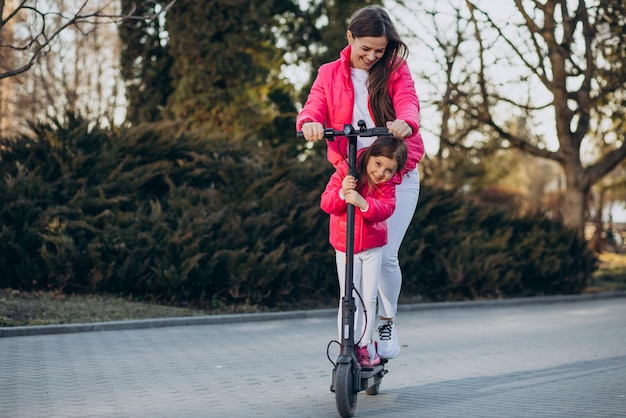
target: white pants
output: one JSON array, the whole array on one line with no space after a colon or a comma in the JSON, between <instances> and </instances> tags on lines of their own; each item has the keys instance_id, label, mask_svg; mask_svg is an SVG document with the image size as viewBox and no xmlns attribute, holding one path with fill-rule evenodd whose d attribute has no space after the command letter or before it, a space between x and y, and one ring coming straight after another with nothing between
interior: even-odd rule
<instances>
[{"instance_id":1,"label":"white pants","mask_svg":"<svg viewBox=\"0 0 626 418\"><path fill-rule=\"evenodd\" d=\"M382 248L378 247L360 252L354 255L353 270L353 279L354 287L362 297L360 298L353 292L357 309L355 313L354 324L354 343L363 346L367 345L372 342L372 335L377 322L376 317L377 291L382 257ZM343 298L345 291L345 278L346 254L342 252L336 251L336 261L340 290L340 294ZM339 339L341 342L342 332L342 304L340 298L338 317L338 323Z\"/></svg>"},{"instance_id":2,"label":"white pants","mask_svg":"<svg viewBox=\"0 0 626 418\"><path fill-rule=\"evenodd\" d=\"M417 168L403 176L402 181L396 188L396 208L391 217L387 219L388 235L388 243L382 247L382 262L378 288L378 308L380 317L387 318L394 318L397 312L397 306L401 288L402 278L398 256L399 249L416 209L420 188L420 176Z\"/></svg>"}]
</instances>

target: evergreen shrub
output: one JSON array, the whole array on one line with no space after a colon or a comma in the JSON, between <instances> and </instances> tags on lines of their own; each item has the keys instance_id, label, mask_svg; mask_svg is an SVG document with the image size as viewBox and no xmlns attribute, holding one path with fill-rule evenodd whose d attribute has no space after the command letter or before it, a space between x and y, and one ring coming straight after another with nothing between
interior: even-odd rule
<instances>
[{"instance_id":1,"label":"evergreen shrub","mask_svg":"<svg viewBox=\"0 0 626 418\"><path fill-rule=\"evenodd\" d=\"M37 139L4 140L0 158L2 208L0 214L2 220L0 266L0 286L28 290L42 289L63 292L104 292L175 304L190 304L213 307L234 304L252 304L273 307L286 303L305 302L333 293L336 280L332 252L327 240L327 218L318 208L319 196L331 171L324 158L313 155L309 161L299 162L287 156L286 147L259 148L254 138L243 139L197 134L179 134L177 125L164 123L144 126L105 135L98 131L88 131L86 123L71 119L69 128L36 127Z\"/></svg>"},{"instance_id":2,"label":"evergreen shrub","mask_svg":"<svg viewBox=\"0 0 626 418\"><path fill-rule=\"evenodd\" d=\"M333 251L328 242L328 216L319 209L319 199L332 170L324 156L313 153L302 162L292 156L296 141L271 146L255 137L232 137L201 132L185 132L175 123L159 123L116 131L89 130L87 122L71 117L65 126L34 126L35 137L0 141L0 288L85 293L107 293L170 304L203 307L227 307L235 305L254 305L265 307L336 305L338 287ZM431 301L581 292L594 269L595 257L576 235L541 217L513 219L495 210L474 205L461 194L423 187L418 208L401 250L404 279L403 295L418 295Z\"/></svg>"},{"instance_id":3,"label":"evergreen shrub","mask_svg":"<svg viewBox=\"0 0 626 418\"><path fill-rule=\"evenodd\" d=\"M462 193L443 189L423 187L418 207L400 252L400 261L403 266L403 294L435 301L580 293L586 287L591 275L596 268L597 259L584 240L573 231L540 215L516 218L504 211L475 204Z\"/></svg>"}]
</instances>

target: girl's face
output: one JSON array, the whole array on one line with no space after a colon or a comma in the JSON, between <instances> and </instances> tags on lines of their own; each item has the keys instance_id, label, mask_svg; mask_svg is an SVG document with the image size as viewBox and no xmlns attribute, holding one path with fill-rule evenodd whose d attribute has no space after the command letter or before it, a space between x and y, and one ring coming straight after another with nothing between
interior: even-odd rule
<instances>
[{"instance_id":1,"label":"girl's face","mask_svg":"<svg viewBox=\"0 0 626 418\"><path fill-rule=\"evenodd\" d=\"M383 156L374 156L369 158L366 170L369 177L371 181L375 184L384 183L389 181L397 171L397 161Z\"/></svg>"},{"instance_id":2,"label":"girl's face","mask_svg":"<svg viewBox=\"0 0 626 418\"><path fill-rule=\"evenodd\" d=\"M352 47L350 57L350 61L351 67L364 70L369 70L377 61L381 59L384 54L388 41L386 37L363 37L357 38L353 37L351 31L347 30L347 35L349 43Z\"/></svg>"}]
</instances>

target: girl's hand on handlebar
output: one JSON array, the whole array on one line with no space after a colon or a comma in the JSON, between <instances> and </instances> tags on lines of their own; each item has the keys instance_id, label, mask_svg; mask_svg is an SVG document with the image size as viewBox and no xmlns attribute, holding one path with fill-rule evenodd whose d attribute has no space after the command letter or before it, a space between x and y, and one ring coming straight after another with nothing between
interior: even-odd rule
<instances>
[{"instance_id":1,"label":"girl's hand on handlebar","mask_svg":"<svg viewBox=\"0 0 626 418\"><path fill-rule=\"evenodd\" d=\"M322 140L324 137L324 129L323 125L317 122L312 121L308 121L303 124L301 128L304 137L307 141L316 142Z\"/></svg>"},{"instance_id":2,"label":"girl's hand on handlebar","mask_svg":"<svg viewBox=\"0 0 626 418\"><path fill-rule=\"evenodd\" d=\"M404 138L410 136L412 133L412 129L410 125L405 121L400 119L397 119L392 122L390 121L386 122L386 126L392 135L397 138Z\"/></svg>"}]
</instances>

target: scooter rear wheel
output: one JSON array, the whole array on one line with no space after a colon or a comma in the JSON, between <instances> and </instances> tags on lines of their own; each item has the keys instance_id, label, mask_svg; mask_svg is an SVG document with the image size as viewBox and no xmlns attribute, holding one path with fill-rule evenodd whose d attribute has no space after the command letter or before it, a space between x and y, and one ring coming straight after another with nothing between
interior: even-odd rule
<instances>
[{"instance_id":1,"label":"scooter rear wheel","mask_svg":"<svg viewBox=\"0 0 626 418\"><path fill-rule=\"evenodd\" d=\"M379 393L380 382L372 386L367 389L366 392L367 395L378 395Z\"/></svg>"},{"instance_id":2,"label":"scooter rear wheel","mask_svg":"<svg viewBox=\"0 0 626 418\"><path fill-rule=\"evenodd\" d=\"M353 365L350 363L341 363L336 365L335 378L335 395L337 410L340 416L345 417L352 417L356 410L357 398L357 394L355 390Z\"/></svg>"}]
</instances>

